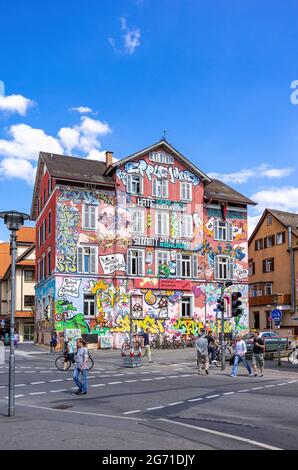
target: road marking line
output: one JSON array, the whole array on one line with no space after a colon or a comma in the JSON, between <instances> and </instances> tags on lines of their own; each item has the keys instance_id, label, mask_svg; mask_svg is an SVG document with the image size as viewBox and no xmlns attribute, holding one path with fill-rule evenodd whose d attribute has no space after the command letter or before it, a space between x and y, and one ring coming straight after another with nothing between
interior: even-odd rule
<instances>
[{"instance_id":1,"label":"road marking line","mask_svg":"<svg viewBox=\"0 0 298 470\"><path fill-rule=\"evenodd\" d=\"M185 402L183 401L179 401L177 402L171 403L166 406L174 406L179 404L183 404Z\"/></svg>"},{"instance_id":2,"label":"road marking line","mask_svg":"<svg viewBox=\"0 0 298 470\"><path fill-rule=\"evenodd\" d=\"M200 401L204 399L202 398L196 398L194 399L189 399L186 401L191 402Z\"/></svg>"},{"instance_id":3,"label":"road marking line","mask_svg":"<svg viewBox=\"0 0 298 470\"><path fill-rule=\"evenodd\" d=\"M286 385L286 383L278 383L280 384L276 384L279 386Z\"/></svg>"},{"instance_id":4,"label":"road marking line","mask_svg":"<svg viewBox=\"0 0 298 470\"><path fill-rule=\"evenodd\" d=\"M29 395L36 395L45 394L48 392L33 392L29 393Z\"/></svg>"},{"instance_id":5,"label":"road marking line","mask_svg":"<svg viewBox=\"0 0 298 470\"><path fill-rule=\"evenodd\" d=\"M16 384L15 387L21 387L27 385L25 384Z\"/></svg>"},{"instance_id":6,"label":"road marking line","mask_svg":"<svg viewBox=\"0 0 298 470\"><path fill-rule=\"evenodd\" d=\"M162 380L166 378L164 377L156 377L158 378L154 378L154 380Z\"/></svg>"},{"instance_id":7,"label":"road marking line","mask_svg":"<svg viewBox=\"0 0 298 470\"><path fill-rule=\"evenodd\" d=\"M223 395L230 395L236 393L232 391L230 392L224 392Z\"/></svg>"},{"instance_id":8,"label":"road marking line","mask_svg":"<svg viewBox=\"0 0 298 470\"><path fill-rule=\"evenodd\" d=\"M218 394L216 394L214 395L204 397L208 399L211 398L217 397L221 396Z\"/></svg>"},{"instance_id":9,"label":"road marking line","mask_svg":"<svg viewBox=\"0 0 298 470\"><path fill-rule=\"evenodd\" d=\"M255 387L250 390L258 390L263 388L265 387L261 386L259 387Z\"/></svg>"},{"instance_id":10,"label":"road marking line","mask_svg":"<svg viewBox=\"0 0 298 470\"><path fill-rule=\"evenodd\" d=\"M179 376L181 377L189 377L193 374L183 374L181 375Z\"/></svg>"},{"instance_id":11,"label":"road marking line","mask_svg":"<svg viewBox=\"0 0 298 470\"><path fill-rule=\"evenodd\" d=\"M273 384L272 384L270 385L266 385L265 388L269 388L277 386Z\"/></svg>"},{"instance_id":12,"label":"road marking line","mask_svg":"<svg viewBox=\"0 0 298 470\"><path fill-rule=\"evenodd\" d=\"M139 380L141 381L151 381L154 379L152 378L146 378L144 379Z\"/></svg>"},{"instance_id":13,"label":"road marking line","mask_svg":"<svg viewBox=\"0 0 298 470\"><path fill-rule=\"evenodd\" d=\"M244 442L260 447L271 450L282 450L282 449L275 447L269 445L264 443L259 442L249 439L238 436L209 429L183 423L178 422L176 421L163 418L158 418L157 420L185 427L212 434Z\"/></svg>"},{"instance_id":14,"label":"road marking line","mask_svg":"<svg viewBox=\"0 0 298 470\"><path fill-rule=\"evenodd\" d=\"M61 389L57 390L51 390L50 393L57 393L66 391L68 389Z\"/></svg>"},{"instance_id":15,"label":"road marking line","mask_svg":"<svg viewBox=\"0 0 298 470\"><path fill-rule=\"evenodd\" d=\"M41 370L40 373L52 373L52 371L50 370Z\"/></svg>"},{"instance_id":16,"label":"road marking line","mask_svg":"<svg viewBox=\"0 0 298 470\"><path fill-rule=\"evenodd\" d=\"M112 415L97 413L79 411L71 410L59 410L47 407L44 407L36 405L28 405L20 404L17 406L20 406L38 409L54 412L73 414L77 414L93 416L109 418L115 419L120 420L118 419L137 421L148 421L148 419L144 418L140 418L126 417L118 415Z\"/></svg>"},{"instance_id":17,"label":"road marking line","mask_svg":"<svg viewBox=\"0 0 298 470\"><path fill-rule=\"evenodd\" d=\"M36 371L24 371L24 373L36 373Z\"/></svg>"},{"instance_id":18,"label":"road marking line","mask_svg":"<svg viewBox=\"0 0 298 470\"><path fill-rule=\"evenodd\" d=\"M91 387L97 387L104 386L107 384L95 384L91 385Z\"/></svg>"},{"instance_id":19,"label":"road marking line","mask_svg":"<svg viewBox=\"0 0 298 470\"><path fill-rule=\"evenodd\" d=\"M129 383L132 382L137 382L137 380L126 380L124 381L128 383L129 381Z\"/></svg>"},{"instance_id":20,"label":"road marking line","mask_svg":"<svg viewBox=\"0 0 298 470\"><path fill-rule=\"evenodd\" d=\"M61 382L65 379L54 379L56 380L52 380L48 381L51 383L56 382Z\"/></svg>"},{"instance_id":21,"label":"road marking line","mask_svg":"<svg viewBox=\"0 0 298 470\"><path fill-rule=\"evenodd\" d=\"M125 412L122 414L126 415L136 413L141 412L141 410L133 410L131 411Z\"/></svg>"},{"instance_id":22,"label":"road marking line","mask_svg":"<svg viewBox=\"0 0 298 470\"><path fill-rule=\"evenodd\" d=\"M108 384L112 385L113 384L120 384L123 382L118 381L116 382L109 382Z\"/></svg>"},{"instance_id":23,"label":"road marking line","mask_svg":"<svg viewBox=\"0 0 298 470\"><path fill-rule=\"evenodd\" d=\"M147 412L148 411L164 408L165 406L166 405L162 405L158 406L146 408Z\"/></svg>"},{"instance_id":24,"label":"road marking line","mask_svg":"<svg viewBox=\"0 0 298 470\"><path fill-rule=\"evenodd\" d=\"M15 395L15 398L24 397L24 395L22 394L18 394L20 395Z\"/></svg>"},{"instance_id":25,"label":"road marking line","mask_svg":"<svg viewBox=\"0 0 298 470\"><path fill-rule=\"evenodd\" d=\"M29 383L32 385L43 384L47 382L43 381L38 381L40 382L35 382Z\"/></svg>"},{"instance_id":26,"label":"road marking line","mask_svg":"<svg viewBox=\"0 0 298 470\"><path fill-rule=\"evenodd\" d=\"M168 376L168 378L177 378L180 376L176 375L170 375L172 376Z\"/></svg>"},{"instance_id":27,"label":"road marking line","mask_svg":"<svg viewBox=\"0 0 298 470\"><path fill-rule=\"evenodd\" d=\"M250 391L247 389L243 389L245 390L241 390L237 391L237 393L248 392Z\"/></svg>"},{"instance_id":28,"label":"road marking line","mask_svg":"<svg viewBox=\"0 0 298 470\"><path fill-rule=\"evenodd\" d=\"M288 384L296 383L298 381L295 380L291 380L293 381L289 381Z\"/></svg>"}]
</instances>

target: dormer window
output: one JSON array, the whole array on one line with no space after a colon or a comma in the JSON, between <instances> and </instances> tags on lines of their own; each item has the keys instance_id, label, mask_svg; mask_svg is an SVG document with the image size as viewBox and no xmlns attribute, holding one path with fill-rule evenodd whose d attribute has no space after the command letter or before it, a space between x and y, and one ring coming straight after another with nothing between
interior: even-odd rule
<instances>
[{"instance_id":1,"label":"dormer window","mask_svg":"<svg viewBox=\"0 0 298 470\"><path fill-rule=\"evenodd\" d=\"M174 158L173 156L160 151L158 152L152 152L149 157L149 160L157 163L170 164L174 164Z\"/></svg>"}]
</instances>

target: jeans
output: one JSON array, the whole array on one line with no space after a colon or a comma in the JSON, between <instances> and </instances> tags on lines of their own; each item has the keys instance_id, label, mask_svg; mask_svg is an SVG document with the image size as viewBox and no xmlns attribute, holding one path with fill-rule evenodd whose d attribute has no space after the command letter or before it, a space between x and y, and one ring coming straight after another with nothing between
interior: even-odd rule
<instances>
[{"instance_id":1,"label":"jeans","mask_svg":"<svg viewBox=\"0 0 298 470\"><path fill-rule=\"evenodd\" d=\"M214 361L216 358L216 352L215 348L211 347L208 347L208 352L211 356L211 361Z\"/></svg>"},{"instance_id":2,"label":"jeans","mask_svg":"<svg viewBox=\"0 0 298 470\"><path fill-rule=\"evenodd\" d=\"M147 355L148 357L148 361L151 362L151 349L149 344L147 345L145 345L145 354L144 352L143 357Z\"/></svg>"},{"instance_id":3,"label":"jeans","mask_svg":"<svg viewBox=\"0 0 298 470\"><path fill-rule=\"evenodd\" d=\"M75 383L78 387L80 392L87 392L88 383L88 379L87 374L88 370L87 369L83 369L75 368L73 374L73 379ZM80 372L82 376L82 383L79 379L79 376Z\"/></svg>"},{"instance_id":4,"label":"jeans","mask_svg":"<svg viewBox=\"0 0 298 470\"><path fill-rule=\"evenodd\" d=\"M241 356L238 354L236 354L234 359L234 363L231 374L236 376L237 374L238 364L241 362L243 362L243 364L247 369L249 374L251 374L251 368L245 357L246 356Z\"/></svg>"}]
</instances>

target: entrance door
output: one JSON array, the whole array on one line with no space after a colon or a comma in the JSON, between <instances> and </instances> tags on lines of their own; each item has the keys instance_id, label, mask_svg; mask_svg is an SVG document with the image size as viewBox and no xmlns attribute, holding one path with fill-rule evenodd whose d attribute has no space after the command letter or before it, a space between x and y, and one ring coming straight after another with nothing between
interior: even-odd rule
<instances>
[{"instance_id":1,"label":"entrance door","mask_svg":"<svg viewBox=\"0 0 298 470\"><path fill-rule=\"evenodd\" d=\"M24 341L34 341L34 324L24 324Z\"/></svg>"}]
</instances>

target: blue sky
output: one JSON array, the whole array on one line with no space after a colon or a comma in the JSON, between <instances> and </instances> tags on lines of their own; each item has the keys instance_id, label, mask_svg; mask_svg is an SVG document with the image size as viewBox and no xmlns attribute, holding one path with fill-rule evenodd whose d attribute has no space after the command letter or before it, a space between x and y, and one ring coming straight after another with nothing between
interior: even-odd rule
<instances>
[{"instance_id":1,"label":"blue sky","mask_svg":"<svg viewBox=\"0 0 298 470\"><path fill-rule=\"evenodd\" d=\"M291 83L298 78L298 4L296 0L269 0L261 2L257 0L103 0L53 0L49 2L12 0L1 2L0 55L0 79L5 85L4 96L0 96L0 210L14 209L30 212L34 170L39 150L48 150L101 159L105 150L112 150L118 159L158 141L166 128L169 142L205 172L221 179L260 204L250 212L252 227L265 206L298 212L297 158L298 124L298 105L291 101ZM0 221L0 240L8 240L8 233Z\"/></svg>"}]
</instances>

